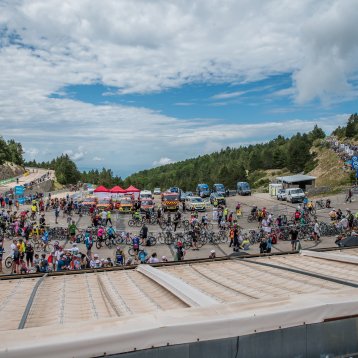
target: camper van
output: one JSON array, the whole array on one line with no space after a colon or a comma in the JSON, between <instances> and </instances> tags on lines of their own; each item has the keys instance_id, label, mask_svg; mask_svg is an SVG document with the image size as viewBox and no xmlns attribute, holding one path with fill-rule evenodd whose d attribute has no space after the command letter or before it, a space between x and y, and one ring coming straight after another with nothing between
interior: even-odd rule
<instances>
[{"instance_id":1,"label":"camper van","mask_svg":"<svg viewBox=\"0 0 358 358\"><path fill-rule=\"evenodd\" d=\"M251 195L251 190L250 185L246 182L237 182L237 194L240 195Z\"/></svg>"}]
</instances>

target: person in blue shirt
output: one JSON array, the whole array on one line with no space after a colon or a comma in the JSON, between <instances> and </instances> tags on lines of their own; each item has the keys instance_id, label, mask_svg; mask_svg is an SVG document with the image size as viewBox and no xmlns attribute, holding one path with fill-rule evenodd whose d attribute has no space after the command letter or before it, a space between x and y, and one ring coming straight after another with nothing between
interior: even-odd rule
<instances>
[{"instance_id":1,"label":"person in blue shirt","mask_svg":"<svg viewBox=\"0 0 358 358\"><path fill-rule=\"evenodd\" d=\"M115 237L115 229L111 226L113 225L110 225L107 230L107 234L110 239L116 238Z\"/></svg>"},{"instance_id":2,"label":"person in blue shirt","mask_svg":"<svg viewBox=\"0 0 358 358\"><path fill-rule=\"evenodd\" d=\"M63 271L66 267L66 261L64 260L64 256L66 255L62 255L60 258L60 259L57 263L57 271Z\"/></svg>"},{"instance_id":3,"label":"person in blue shirt","mask_svg":"<svg viewBox=\"0 0 358 358\"><path fill-rule=\"evenodd\" d=\"M144 263L146 263L148 254L143 250L139 252L138 257L139 261L143 264Z\"/></svg>"},{"instance_id":4,"label":"person in blue shirt","mask_svg":"<svg viewBox=\"0 0 358 358\"><path fill-rule=\"evenodd\" d=\"M132 238L132 243L133 249L135 254L138 254L139 250L139 247L140 241L139 237L136 236Z\"/></svg>"}]
</instances>

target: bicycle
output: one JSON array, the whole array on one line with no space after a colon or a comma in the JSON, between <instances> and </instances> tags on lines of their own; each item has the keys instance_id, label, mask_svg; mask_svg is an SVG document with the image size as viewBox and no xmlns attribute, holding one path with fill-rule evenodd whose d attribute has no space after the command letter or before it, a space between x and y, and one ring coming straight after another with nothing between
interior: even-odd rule
<instances>
[{"instance_id":1,"label":"bicycle","mask_svg":"<svg viewBox=\"0 0 358 358\"><path fill-rule=\"evenodd\" d=\"M128 221L128 225L131 227L141 227L143 224L143 218L141 219L135 218L137 219L131 219Z\"/></svg>"},{"instance_id":2,"label":"bicycle","mask_svg":"<svg viewBox=\"0 0 358 358\"><path fill-rule=\"evenodd\" d=\"M34 243L34 248L36 252L42 251L46 253L49 253L53 251L53 245L49 243L45 243L42 241L36 241L35 245Z\"/></svg>"}]
</instances>

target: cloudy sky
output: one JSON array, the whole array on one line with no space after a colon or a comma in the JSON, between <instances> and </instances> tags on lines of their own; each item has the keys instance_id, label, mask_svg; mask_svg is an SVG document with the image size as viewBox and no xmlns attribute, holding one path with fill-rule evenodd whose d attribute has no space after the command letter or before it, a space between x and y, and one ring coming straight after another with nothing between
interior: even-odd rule
<instances>
[{"instance_id":1,"label":"cloudy sky","mask_svg":"<svg viewBox=\"0 0 358 358\"><path fill-rule=\"evenodd\" d=\"M357 112L358 80L358 0L181 0L174 1L108 0L50 0L44 1L0 0L0 135L22 141L28 159L47 160L64 152L69 154L82 169L109 167L124 177L135 171L211 152L227 146L237 146L267 140L279 134L288 136L297 131L309 131L316 123L328 132L345 121L350 113Z\"/></svg>"}]
</instances>

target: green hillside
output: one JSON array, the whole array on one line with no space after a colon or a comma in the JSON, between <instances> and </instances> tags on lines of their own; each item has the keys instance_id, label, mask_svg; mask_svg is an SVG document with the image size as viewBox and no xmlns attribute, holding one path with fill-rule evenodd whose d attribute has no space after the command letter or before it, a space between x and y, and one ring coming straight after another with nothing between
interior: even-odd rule
<instances>
[{"instance_id":1,"label":"green hillside","mask_svg":"<svg viewBox=\"0 0 358 358\"><path fill-rule=\"evenodd\" d=\"M324 132L316 126L313 130L306 134L297 134L288 139L280 136L266 143L237 148L227 148L214 153L138 172L125 179L125 184L132 184L142 188L152 188L158 186L164 188L175 185L187 190L194 190L197 183L203 182L211 185L219 182L230 188L234 188L238 180L248 181L258 187L266 184L268 180L265 171L269 169L280 170L286 169L292 173L308 172L315 167L315 156L310 150L314 141L325 136Z\"/></svg>"}]
</instances>

